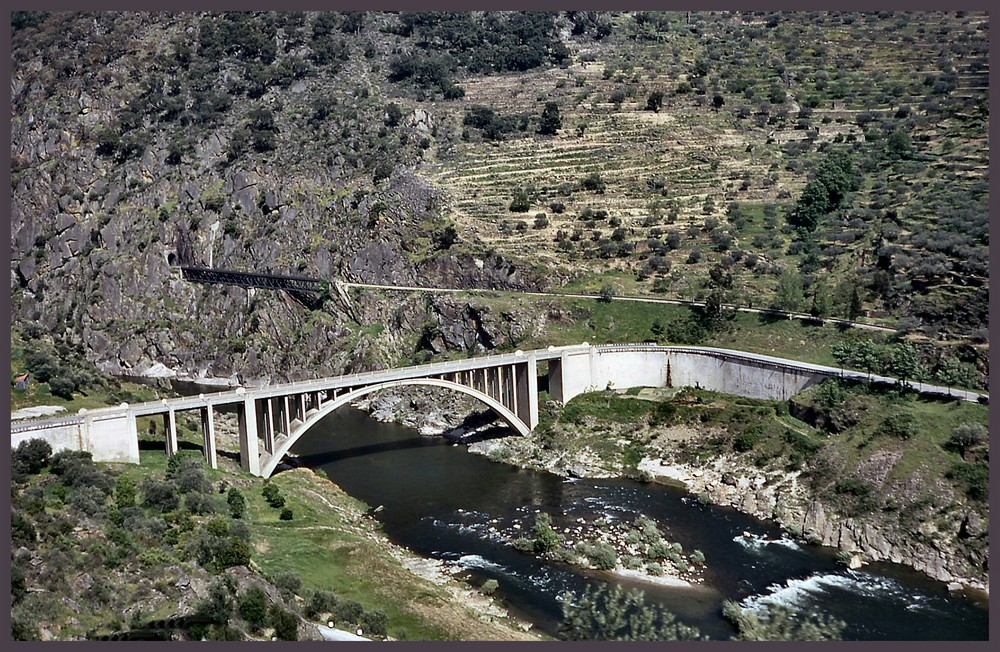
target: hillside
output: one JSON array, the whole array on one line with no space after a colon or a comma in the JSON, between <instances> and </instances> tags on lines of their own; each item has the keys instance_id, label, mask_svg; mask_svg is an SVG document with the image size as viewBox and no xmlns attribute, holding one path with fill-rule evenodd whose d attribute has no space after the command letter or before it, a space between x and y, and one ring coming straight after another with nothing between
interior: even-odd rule
<instances>
[{"instance_id":1,"label":"hillside","mask_svg":"<svg viewBox=\"0 0 1000 652\"><path fill-rule=\"evenodd\" d=\"M93 14L21 12L12 18L12 326L29 342L44 336L74 347L108 373L140 374L157 362L192 375L247 378L321 374L391 364L412 355L428 322L460 328L482 304L363 295L364 324L353 307L333 302L312 310L281 294L196 286L180 281L177 263L297 273L355 281L506 289L569 288L720 300L872 319L936 339L984 342L987 319L988 22L983 14L858 13L365 13ZM516 316L510 320L528 336L558 340L559 331ZM984 370L981 353L966 354L962 361ZM506 336L484 347L517 345Z\"/></svg>"}]
</instances>

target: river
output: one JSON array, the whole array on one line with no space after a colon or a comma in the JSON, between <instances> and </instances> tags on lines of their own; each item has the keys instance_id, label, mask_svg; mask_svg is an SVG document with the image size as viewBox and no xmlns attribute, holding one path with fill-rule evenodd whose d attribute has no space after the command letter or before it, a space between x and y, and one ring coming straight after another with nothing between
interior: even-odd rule
<instances>
[{"instance_id":1,"label":"river","mask_svg":"<svg viewBox=\"0 0 1000 652\"><path fill-rule=\"evenodd\" d=\"M832 615L846 621L845 640L983 640L988 638L988 604L986 598L948 592L945 585L901 565L881 563L850 571L834 559L835 550L782 539L778 528L731 509L703 505L680 489L622 479L606 480L571 479L496 463L440 438L422 436L411 428L376 421L360 409L344 408L326 418L292 448L306 466L323 469L332 481L373 507L382 506L376 515L390 539L424 556L460 563L472 585L493 577L500 584L497 593L511 613L529 621L543 631L554 635L561 615L559 596L568 590L579 592L592 583L607 582L644 590L647 600L658 602L713 639L727 639L735 632L721 616L721 603L729 598L752 608L773 602ZM701 550L706 558L705 584L692 589L633 582L546 561L518 552L504 541L531 533L538 510L552 514L556 529L574 527L580 517L589 522L601 518L630 522L641 514L656 520L668 541L680 542L686 551Z\"/></svg>"}]
</instances>

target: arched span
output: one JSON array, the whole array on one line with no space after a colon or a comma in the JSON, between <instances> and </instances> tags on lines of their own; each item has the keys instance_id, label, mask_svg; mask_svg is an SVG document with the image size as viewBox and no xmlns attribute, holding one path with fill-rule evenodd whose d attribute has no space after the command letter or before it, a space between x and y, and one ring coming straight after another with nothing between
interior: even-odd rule
<instances>
[{"instance_id":1,"label":"arched span","mask_svg":"<svg viewBox=\"0 0 1000 652\"><path fill-rule=\"evenodd\" d=\"M317 423L333 411L363 396L381 390L404 386L419 385L440 387L457 391L468 395L485 404L506 423L520 434L527 437L531 431L514 413L501 403L484 393L467 386L453 382L432 378L409 379L385 382L367 386L338 397L318 410L308 415L305 421L295 429L290 436L284 439L272 454L263 453L261 461L260 474L263 478L269 478L281 460L294 444Z\"/></svg>"}]
</instances>

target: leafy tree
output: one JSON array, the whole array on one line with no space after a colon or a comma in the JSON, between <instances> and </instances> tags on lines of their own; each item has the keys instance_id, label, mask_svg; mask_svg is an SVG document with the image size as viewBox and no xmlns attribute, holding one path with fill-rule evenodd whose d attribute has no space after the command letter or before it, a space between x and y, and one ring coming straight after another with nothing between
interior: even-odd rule
<instances>
[{"instance_id":1,"label":"leafy tree","mask_svg":"<svg viewBox=\"0 0 1000 652\"><path fill-rule=\"evenodd\" d=\"M242 492L234 487L229 489L227 496L227 501L229 508L231 517L235 519L241 519L245 515L246 509L246 499Z\"/></svg>"},{"instance_id":2,"label":"leafy tree","mask_svg":"<svg viewBox=\"0 0 1000 652\"><path fill-rule=\"evenodd\" d=\"M809 312L814 316L821 319L829 316L831 308L831 301L828 288L824 282L818 282L814 291L812 305Z\"/></svg>"},{"instance_id":3,"label":"leafy tree","mask_svg":"<svg viewBox=\"0 0 1000 652\"><path fill-rule=\"evenodd\" d=\"M986 427L977 423L965 423L957 426L950 436L949 443L958 450L960 455L964 457L967 450L987 441L989 434Z\"/></svg>"},{"instance_id":4,"label":"leafy tree","mask_svg":"<svg viewBox=\"0 0 1000 652\"><path fill-rule=\"evenodd\" d=\"M599 292L599 298L598 300L603 302L608 303L612 301L616 293L615 289L611 284L606 284L602 286Z\"/></svg>"},{"instance_id":5,"label":"leafy tree","mask_svg":"<svg viewBox=\"0 0 1000 652\"><path fill-rule=\"evenodd\" d=\"M509 207L510 212L526 213L530 208L530 200L527 192L523 190L516 191L516 193Z\"/></svg>"},{"instance_id":6,"label":"leafy tree","mask_svg":"<svg viewBox=\"0 0 1000 652\"><path fill-rule=\"evenodd\" d=\"M840 206L849 192L856 191L860 187L861 177L854 168L852 159L849 153L843 150L833 150L818 165L814 174L803 190L789 218L789 222L808 231L814 231L820 218Z\"/></svg>"},{"instance_id":7,"label":"leafy tree","mask_svg":"<svg viewBox=\"0 0 1000 652\"><path fill-rule=\"evenodd\" d=\"M794 270L785 270L779 278L777 288L773 303L773 307L780 310L792 311L796 311L800 309L803 298L803 293L802 280L800 274Z\"/></svg>"},{"instance_id":8,"label":"leafy tree","mask_svg":"<svg viewBox=\"0 0 1000 652\"><path fill-rule=\"evenodd\" d=\"M365 633L369 635L382 636L386 636L387 632L388 619L386 613L380 609L374 609L363 613L359 623Z\"/></svg>"},{"instance_id":9,"label":"leafy tree","mask_svg":"<svg viewBox=\"0 0 1000 652\"><path fill-rule=\"evenodd\" d=\"M662 106L664 95L662 91L654 90L648 95L645 109L654 112L658 112Z\"/></svg>"},{"instance_id":10,"label":"leafy tree","mask_svg":"<svg viewBox=\"0 0 1000 652\"><path fill-rule=\"evenodd\" d=\"M720 94L716 93L713 97L712 103L713 107L716 111L719 111L725 103L724 97Z\"/></svg>"},{"instance_id":11,"label":"leafy tree","mask_svg":"<svg viewBox=\"0 0 1000 652\"><path fill-rule=\"evenodd\" d=\"M849 320L855 321L864 313L860 294L857 285L852 286L849 302L848 315Z\"/></svg>"},{"instance_id":12,"label":"leafy tree","mask_svg":"<svg viewBox=\"0 0 1000 652\"><path fill-rule=\"evenodd\" d=\"M783 605L768 605L766 612L760 615L750 610L744 609L732 601L726 601L723 605L723 614L738 630L735 640L761 641L792 640L806 641L827 640L840 640L846 626L844 622L824 614L808 616L798 613Z\"/></svg>"},{"instance_id":13,"label":"leafy tree","mask_svg":"<svg viewBox=\"0 0 1000 652\"><path fill-rule=\"evenodd\" d=\"M129 476L121 475L118 479L115 488L115 504L120 509L134 506L138 493L136 483Z\"/></svg>"},{"instance_id":14,"label":"leafy tree","mask_svg":"<svg viewBox=\"0 0 1000 652\"><path fill-rule=\"evenodd\" d=\"M562 126L558 105L555 101L550 101L546 103L541 115L538 133L542 135L555 135Z\"/></svg>"},{"instance_id":15,"label":"leafy tree","mask_svg":"<svg viewBox=\"0 0 1000 652\"><path fill-rule=\"evenodd\" d=\"M299 619L295 614L282 608L276 604L272 604L269 613L270 620L275 630L275 635L279 640L292 641L298 640L298 633Z\"/></svg>"},{"instance_id":16,"label":"leafy tree","mask_svg":"<svg viewBox=\"0 0 1000 652\"><path fill-rule=\"evenodd\" d=\"M22 441L12 453L12 472L28 475L35 475L49 464L52 452L52 446L46 441L39 438L33 438L26 441Z\"/></svg>"},{"instance_id":17,"label":"leafy tree","mask_svg":"<svg viewBox=\"0 0 1000 652\"><path fill-rule=\"evenodd\" d=\"M216 564L221 568L227 568L237 566L247 566L251 558L251 549L249 544L244 539L230 535L215 557Z\"/></svg>"},{"instance_id":18,"label":"leafy tree","mask_svg":"<svg viewBox=\"0 0 1000 652\"><path fill-rule=\"evenodd\" d=\"M979 383L978 372L969 365L953 357L948 357L941 365L936 374L937 379L949 388L949 394L951 388L955 386L975 386Z\"/></svg>"},{"instance_id":19,"label":"leafy tree","mask_svg":"<svg viewBox=\"0 0 1000 652\"><path fill-rule=\"evenodd\" d=\"M921 362L919 352L914 345L906 342L894 345L890 350L887 360L890 373L896 376L905 387L908 380L919 380L923 375L924 368Z\"/></svg>"},{"instance_id":20,"label":"leafy tree","mask_svg":"<svg viewBox=\"0 0 1000 652\"><path fill-rule=\"evenodd\" d=\"M673 614L659 607L647 605L643 593L636 591L625 592L620 586L609 591L606 586L595 589L589 589L581 596L569 593L562 595L563 620L560 626L558 636L564 640L696 640L704 638L697 629L680 623Z\"/></svg>"},{"instance_id":21,"label":"leafy tree","mask_svg":"<svg viewBox=\"0 0 1000 652\"><path fill-rule=\"evenodd\" d=\"M540 512L536 514L535 525L535 531L534 550L536 554L543 554L554 550L563 544L564 537L553 529L550 515L544 512Z\"/></svg>"},{"instance_id":22,"label":"leafy tree","mask_svg":"<svg viewBox=\"0 0 1000 652\"><path fill-rule=\"evenodd\" d=\"M255 584L251 587L240 597L238 607L240 615L250 626L252 631L258 632L264 628L268 622L268 612L269 600L265 591L259 586Z\"/></svg>"}]
</instances>

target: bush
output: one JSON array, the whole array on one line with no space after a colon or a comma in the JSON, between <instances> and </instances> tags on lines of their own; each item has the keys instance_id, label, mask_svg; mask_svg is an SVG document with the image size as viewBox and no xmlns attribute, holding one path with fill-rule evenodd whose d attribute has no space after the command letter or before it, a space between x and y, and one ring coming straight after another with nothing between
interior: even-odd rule
<instances>
[{"instance_id":1,"label":"bush","mask_svg":"<svg viewBox=\"0 0 1000 652\"><path fill-rule=\"evenodd\" d=\"M987 500L989 495L989 468L987 463L980 461L975 463L961 462L955 463L948 472L947 477L956 481L964 486L968 496L975 500Z\"/></svg>"},{"instance_id":2,"label":"bush","mask_svg":"<svg viewBox=\"0 0 1000 652\"><path fill-rule=\"evenodd\" d=\"M167 512L175 510L180 504L180 500L179 493L176 486L173 482L163 481L152 479L146 479L143 483L142 487L144 499L142 504L147 507L158 510L160 512Z\"/></svg>"},{"instance_id":3,"label":"bush","mask_svg":"<svg viewBox=\"0 0 1000 652\"><path fill-rule=\"evenodd\" d=\"M609 544L601 542L596 544L588 549L585 554L591 563L597 568L601 570L612 570L616 567L617 561L617 555L614 547Z\"/></svg>"},{"instance_id":4,"label":"bush","mask_svg":"<svg viewBox=\"0 0 1000 652\"><path fill-rule=\"evenodd\" d=\"M249 543L238 537L230 536L218 552L215 558L216 564L221 568L227 568L237 566L245 566L249 564L251 557L251 549Z\"/></svg>"},{"instance_id":5,"label":"bush","mask_svg":"<svg viewBox=\"0 0 1000 652\"><path fill-rule=\"evenodd\" d=\"M36 474L48 465L51 459L52 449L50 444L41 438L34 438L26 441L22 441L12 453L12 471L19 472L30 475Z\"/></svg>"},{"instance_id":6,"label":"bush","mask_svg":"<svg viewBox=\"0 0 1000 652\"><path fill-rule=\"evenodd\" d=\"M229 489L227 496L227 501L229 508L231 517L235 519L241 519L245 515L246 509L246 501L245 497L241 491L235 487Z\"/></svg>"},{"instance_id":7,"label":"bush","mask_svg":"<svg viewBox=\"0 0 1000 652\"><path fill-rule=\"evenodd\" d=\"M283 572L276 576L273 580L274 585L281 591L286 591L292 594L296 593L301 589L302 583L300 578L294 572Z\"/></svg>"},{"instance_id":8,"label":"bush","mask_svg":"<svg viewBox=\"0 0 1000 652\"><path fill-rule=\"evenodd\" d=\"M509 206L509 210L512 212L524 213L530 209L530 200L527 192L522 190L517 192Z\"/></svg>"},{"instance_id":9,"label":"bush","mask_svg":"<svg viewBox=\"0 0 1000 652\"><path fill-rule=\"evenodd\" d=\"M964 423L955 428L948 442L958 450L961 455L964 455L967 450L987 441L989 434L986 427L977 423Z\"/></svg>"},{"instance_id":10,"label":"bush","mask_svg":"<svg viewBox=\"0 0 1000 652\"><path fill-rule=\"evenodd\" d=\"M255 585L251 587L240 597L238 607L240 615L251 626L251 631L258 632L266 626L268 621L268 608L269 602L267 594L261 587Z\"/></svg>"},{"instance_id":11,"label":"bush","mask_svg":"<svg viewBox=\"0 0 1000 652\"><path fill-rule=\"evenodd\" d=\"M535 539L533 549L536 554L543 554L549 552L562 545L564 537L553 529L551 523L551 516L545 512L541 512L536 515L535 526Z\"/></svg>"},{"instance_id":12,"label":"bush","mask_svg":"<svg viewBox=\"0 0 1000 652\"><path fill-rule=\"evenodd\" d=\"M271 623L275 630L275 635L279 640L290 641L294 641L298 640L298 629L299 621L296 615L275 604L271 606L269 614Z\"/></svg>"},{"instance_id":13,"label":"bush","mask_svg":"<svg viewBox=\"0 0 1000 652\"><path fill-rule=\"evenodd\" d=\"M388 620L386 613L380 609L375 609L370 611L365 611L362 615L361 620L358 624L362 627L364 634L386 637Z\"/></svg>"},{"instance_id":14,"label":"bush","mask_svg":"<svg viewBox=\"0 0 1000 652\"><path fill-rule=\"evenodd\" d=\"M914 436L917 432L917 424L913 416L907 413L894 413L885 418L879 427L878 434L897 437L901 439L906 440Z\"/></svg>"},{"instance_id":15,"label":"bush","mask_svg":"<svg viewBox=\"0 0 1000 652\"><path fill-rule=\"evenodd\" d=\"M185 508L189 510L192 514L203 515L211 514L217 512L217 507L213 498L210 494L198 493L190 493L185 497L184 504Z\"/></svg>"},{"instance_id":16,"label":"bush","mask_svg":"<svg viewBox=\"0 0 1000 652\"><path fill-rule=\"evenodd\" d=\"M281 511L279 515L280 520L288 521L292 520L294 515L292 510L288 507L284 507Z\"/></svg>"},{"instance_id":17,"label":"bush","mask_svg":"<svg viewBox=\"0 0 1000 652\"><path fill-rule=\"evenodd\" d=\"M354 600L343 600L336 603L332 612L336 620L345 623L358 624L363 613L363 608L361 604Z\"/></svg>"},{"instance_id":18,"label":"bush","mask_svg":"<svg viewBox=\"0 0 1000 652\"><path fill-rule=\"evenodd\" d=\"M306 616L313 618L324 613L333 613L338 602L337 597L332 593L321 590L314 591L306 605Z\"/></svg>"},{"instance_id":19,"label":"bush","mask_svg":"<svg viewBox=\"0 0 1000 652\"><path fill-rule=\"evenodd\" d=\"M498 589L499 585L497 580L491 578L484 582L480 589L483 594L487 595L491 595Z\"/></svg>"}]
</instances>

